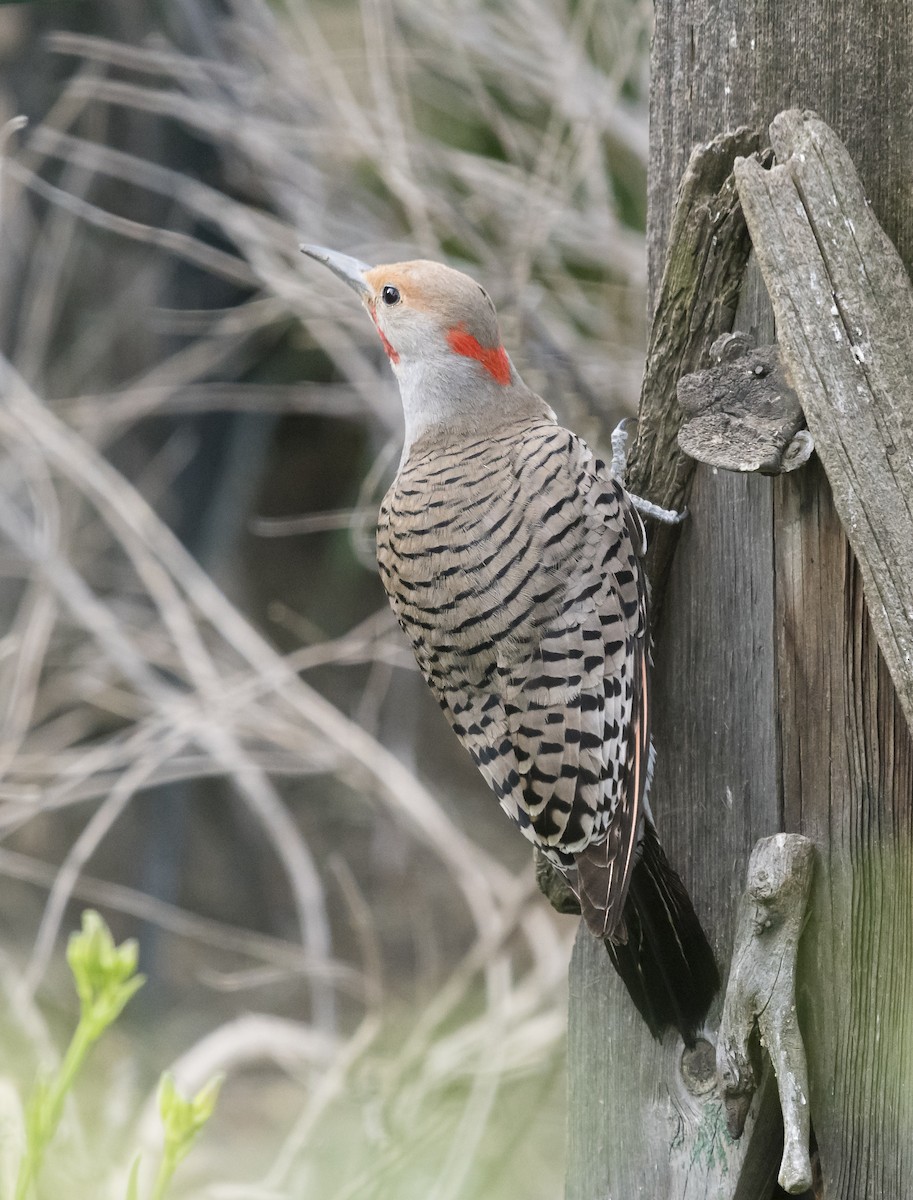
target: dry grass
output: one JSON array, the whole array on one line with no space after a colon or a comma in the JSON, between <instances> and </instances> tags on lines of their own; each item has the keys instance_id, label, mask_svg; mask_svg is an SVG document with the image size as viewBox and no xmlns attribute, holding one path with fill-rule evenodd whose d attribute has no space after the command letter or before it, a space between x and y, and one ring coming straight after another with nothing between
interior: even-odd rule
<instances>
[{"instance_id":1,"label":"dry grass","mask_svg":"<svg viewBox=\"0 0 913 1200\"><path fill-rule=\"evenodd\" d=\"M42 123L15 135L4 169L2 285L11 337L0 363L0 537L5 630L0 658L0 873L48 892L24 969L9 986L17 1024L50 1052L31 999L47 975L76 899L134 916L193 948L199 991L241 992L248 1010L259 986L292 979L307 1021L264 1011L232 1015L181 1056L176 1072L190 1086L227 1069L225 1141L195 1182L199 1195L465 1198L520 1194L493 1166L492 1131L536 1168L523 1194L556 1194L558 1132L550 1130L552 1174L539 1163L512 1112L529 1124L561 1116L553 1078L564 1032L563 994L569 934L534 893L531 871L514 872L455 822L444 777L431 789L371 729L305 681L310 669L374 663L381 704L388 672L412 666L385 613L338 638L282 655L190 555L162 518L172 463L150 460L132 481L111 464L110 447L153 415L217 410L328 413L366 422L381 450L352 510L302 517L300 530L349 528L362 559L370 557L370 515L388 469L400 419L393 384L361 315L334 291L319 295L296 249L303 237L371 259L420 254L470 264L501 305L520 367L590 429L633 404L639 380L644 268L641 239L619 216L616 192L637 189L647 148L640 80L646 9L600 3L367 0L345 14L290 1L279 14L255 0L239 0L216 32L217 60L60 32L51 47L80 64ZM138 797L160 784L217 777L267 839L288 891L290 937L269 936L195 914L131 887L94 878L88 867ZM371 905L343 858L319 862L283 781L332 778L436 863L435 886L467 937L429 986L412 982L414 1010L390 986ZM259 336L293 316L340 382L274 386L238 381ZM214 187L136 146L116 149L107 134L125 115L140 113L167 132L175 124L215 149L224 186ZM130 244L130 279L113 271L111 293L90 322L67 316L79 289L70 265L88 238L111 256ZM283 1080L281 1116L262 1124L268 1165L247 1175L230 1161L231 1113L269 1106L269 1081ZM242 290L229 308L162 310L178 263ZM342 898L355 952L340 958L327 891ZM59 863L34 852L57 824L77 833ZM145 222L127 209L141 192L168 223Z\"/></svg>"}]
</instances>

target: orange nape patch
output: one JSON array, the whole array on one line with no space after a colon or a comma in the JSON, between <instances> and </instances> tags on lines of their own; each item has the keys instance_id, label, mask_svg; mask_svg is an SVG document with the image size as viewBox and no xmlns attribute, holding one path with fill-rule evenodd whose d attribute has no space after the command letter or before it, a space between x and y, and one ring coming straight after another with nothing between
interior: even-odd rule
<instances>
[{"instance_id":1,"label":"orange nape patch","mask_svg":"<svg viewBox=\"0 0 913 1200\"><path fill-rule=\"evenodd\" d=\"M484 348L476 338L461 325L450 330L447 335L447 341L452 350L459 355L477 360L488 373L502 386L509 384L511 377L511 369L509 359L503 346Z\"/></svg>"}]
</instances>

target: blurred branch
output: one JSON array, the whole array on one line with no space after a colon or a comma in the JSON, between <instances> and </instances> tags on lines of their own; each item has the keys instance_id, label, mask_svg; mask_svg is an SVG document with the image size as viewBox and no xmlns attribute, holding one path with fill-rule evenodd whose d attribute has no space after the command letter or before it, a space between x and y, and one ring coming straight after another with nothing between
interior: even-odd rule
<instances>
[{"instance_id":1,"label":"blurred branch","mask_svg":"<svg viewBox=\"0 0 913 1200\"><path fill-rule=\"evenodd\" d=\"M297 413L365 422L357 471L325 511L290 519L299 532L346 527L358 561L373 563L373 509L397 453L401 417L388 367L365 319L305 281L295 248L302 235L378 261L420 253L470 265L497 297L513 354L532 383L560 408L580 403L597 426L634 407L642 357L645 256L636 223L647 147L642 55L650 15L644 6L581 4L452 5L435 0L361 0L359 28L340 39L335 9L229 0L230 20L204 28L204 56L74 34L53 35L51 48L82 63L10 165L1 268L8 344L0 368L2 584L13 605L0 659L0 835L34 839L66 826L69 851L62 870L2 847L0 873L50 890L28 978L41 977L69 897L88 897L198 943L197 981L238 990L301 976L312 988L314 1023L229 1022L185 1059L186 1074L262 1062L303 1077L300 1115L261 1187L237 1182L218 1194L251 1195L298 1186L302 1155L333 1131L349 1088L367 1090L357 1109L371 1143L332 1178L307 1181L337 1200L370 1187L396 1193L403 1162L435 1153L435 1200L464 1196L511 1079L549 1063L563 1036L563 993L569 934L537 898L527 869L519 879L464 830L440 796L372 733L381 697L410 662L387 614L282 656L225 595L170 531L165 517L194 444L186 425L148 460L137 455L155 416L197 413ZM239 930L86 875L89 860L140 793L165 783L221 776L256 819L279 863L300 945ZM349 906L333 923L360 936L361 967L348 966L331 951L322 833L306 804L292 814L279 782L323 774L348 789L365 826L383 831L399 924L392 936L361 873L341 885ZM424 936L439 949L421 1017L400 1030L403 982L388 987L380 954L390 940L408 962ZM364 664L361 701L333 703L299 673ZM297 615L322 625L297 595L281 595L278 624L298 638ZM416 850L438 863L426 892L412 893ZM208 5L182 0L179 15L195 28L212 19ZM275 371L258 360L282 338L294 350ZM342 1032L330 1037L335 996L344 991L356 1004L340 1005ZM241 961L215 964L201 953L204 942ZM404 719L392 713L403 755L411 751ZM535 324L520 317L519 294L537 307ZM288 361L325 382L299 385ZM205 309L205 275L214 279L214 307Z\"/></svg>"},{"instance_id":2,"label":"blurred branch","mask_svg":"<svg viewBox=\"0 0 913 1200\"><path fill-rule=\"evenodd\" d=\"M161 248L213 274L242 285L257 286L257 278L243 260L207 245L198 239L175 231L147 225L106 211L70 193L52 185L16 161L6 165L9 175L64 210L94 226L108 230L122 236Z\"/></svg>"}]
</instances>

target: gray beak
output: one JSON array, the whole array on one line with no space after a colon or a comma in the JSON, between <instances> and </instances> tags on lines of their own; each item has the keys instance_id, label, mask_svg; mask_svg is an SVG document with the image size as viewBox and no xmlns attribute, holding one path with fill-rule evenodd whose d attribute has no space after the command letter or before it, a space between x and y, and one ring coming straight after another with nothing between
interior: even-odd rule
<instances>
[{"instance_id":1,"label":"gray beak","mask_svg":"<svg viewBox=\"0 0 913 1200\"><path fill-rule=\"evenodd\" d=\"M373 268L354 258L338 252L310 244L300 244L299 248L301 252L322 263L357 292L363 299L373 295L373 291L365 279L365 274Z\"/></svg>"}]
</instances>

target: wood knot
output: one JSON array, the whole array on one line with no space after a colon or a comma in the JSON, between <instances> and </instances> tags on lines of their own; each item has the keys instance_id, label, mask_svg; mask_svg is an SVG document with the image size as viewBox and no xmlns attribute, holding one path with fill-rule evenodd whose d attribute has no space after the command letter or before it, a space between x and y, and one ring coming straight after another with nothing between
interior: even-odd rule
<instances>
[{"instance_id":1,"label":"wood knot","mask_svg":"<svg viewBox=\"0 0 913 1200\"><path fill-rule=\"evenodd\" d=\"M692 1095L699 1096L712 1092L716 1084L716 1051L712 1044L704 1038L698 1038L693 1046L684 1048L681 1060L681 1074L686 1087Z\"/></svg>"}]
</instances>

